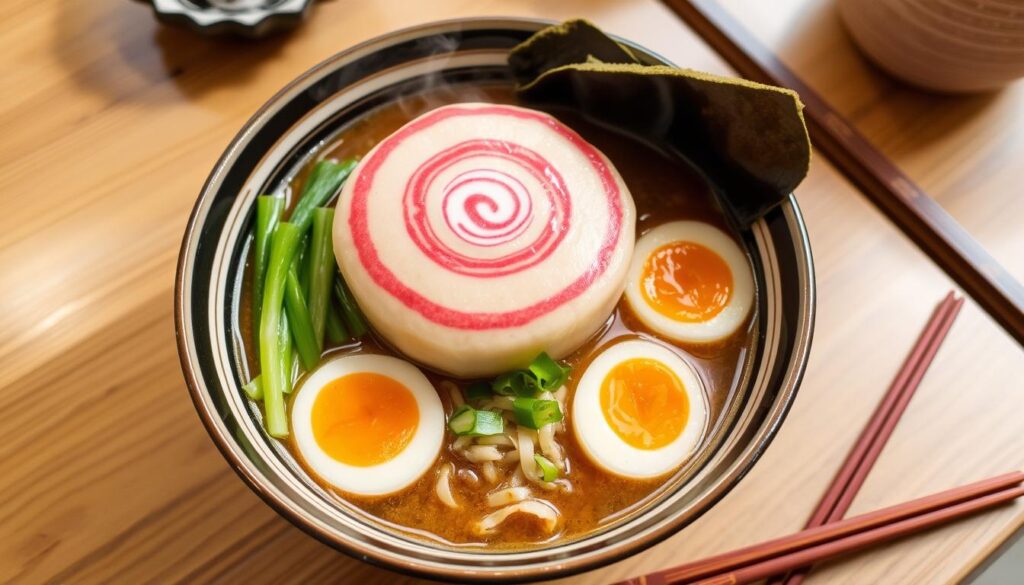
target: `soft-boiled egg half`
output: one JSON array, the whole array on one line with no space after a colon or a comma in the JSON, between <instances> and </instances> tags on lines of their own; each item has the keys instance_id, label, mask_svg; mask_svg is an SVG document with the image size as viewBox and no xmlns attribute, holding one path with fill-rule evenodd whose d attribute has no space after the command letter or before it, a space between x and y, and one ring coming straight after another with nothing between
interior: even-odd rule
<instances>
[{"instance_id":1,"label":"soft-boiled egg half","mask_svg":"<svg viewBox=\"0 0 1024 585\"><path fill-rule=\"evenodd\" d=\"M591 460L601 468L621 476L640 479L661 476L677 468L691 456L703 436L707 418L706 398L700 379L691 367L678 355L664 346L651 341L633 339L617 343L602 352L591 362L577 384L572 405L572 420L578 442Z\"/></svg>"},{"instance_id":2,"label":"soft-boiled egg half","mask_svg":"<svg viewBox=\"0 0 1024 585\"><path fill-rule=\"evenodd\" d=\"M410 363L394 357L378 355L351 355L327 361L309 375L298 390L292 406L291 419L295 443L302 458L312 472L331 485L346 492L370 496L390 494L411 485L432 467L441 449L445 426L445 414L437 392L422 372Z\"/></svg>"},{"instance_id":3,"label":"soft-boiled egg half","mask_svg":"<svg viewBox=\"0 0 1024 585\"><path fill-rule=\"evenodd\" d=\"M745 322L754 302L754 284L746 255L732 238L714 226L696 221L675 221L655 227L641 237L636 244L628 278L625 297L632 310L643 323L657 333L675 341L695 343L708 343L727 338Z\"/></svg>"}]
</instances>

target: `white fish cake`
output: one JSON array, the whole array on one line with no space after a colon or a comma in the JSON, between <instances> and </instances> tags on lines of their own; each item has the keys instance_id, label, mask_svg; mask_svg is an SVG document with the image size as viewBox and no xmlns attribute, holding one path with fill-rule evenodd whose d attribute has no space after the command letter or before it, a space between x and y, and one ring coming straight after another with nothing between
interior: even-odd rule
<instances>
[{"instance_id":1,"label":"white fish cake","mask_svg":"<svg viewBox=\"0 0 1024 585\"><path fill-rule=\"evenodd\" d=\"M546 113L505 105L470 103L437 108L410 122L370 150L346 183L339 199L334 228L334 245L341 272L372 326L402 353L430 367L461 377L484 377L525 365L542 350L559 359L574 350L605 323L623 291L635 236L635 207L627 187L608 159L573 131Z\"/></svg>"}]
</instances>

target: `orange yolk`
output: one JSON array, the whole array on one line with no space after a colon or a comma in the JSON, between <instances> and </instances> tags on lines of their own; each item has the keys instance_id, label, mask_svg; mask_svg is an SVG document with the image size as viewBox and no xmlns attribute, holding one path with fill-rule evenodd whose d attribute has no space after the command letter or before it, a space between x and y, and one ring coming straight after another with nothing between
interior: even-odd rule
<instances>
[{"instance_id":1,"label":"orange yolk","mask_svg":"<svg viewBox=\"0 0 1024 585\"><path fill-rule=\"evenodd\" d=\"M363 467L383 463L393 458L406 448L416 432L419 421L419 410L416 400L408 388L391 377L371 372L360 372L346 375L336 379L325 386L314 401L311 417L313 435L321 449L332 458L344 464Z\"/></svg>"},{"instance_id":2,"label":"orange yolk","mask_svg":"<svg viewBox=\"0 0 1024 585\"><path fill-rule=\"evenodd\" d=\"M658 247L645 261L641 277L641 288L645 301L659 313L677 321L690 322L705 322L718 315L729 303L733 288L732 273L727 263L714 251L702 245L693 242L677 241Z\"/></svg>"},{"instance_id":3,"label":"orange yolk","mask_svg":"<svg viewBox=\"0 0 1024 585\"><path fill-rule=\"evenodd\" d=\"M659 361L647 358L636 358L621 362L611 369L603 381L600 392L601 408L610 427L627 444L640 449L657 449L668 445L678 437L685 427L689 416L689 402L684 386L675 373Z\"/></svg>"}]
</instances>

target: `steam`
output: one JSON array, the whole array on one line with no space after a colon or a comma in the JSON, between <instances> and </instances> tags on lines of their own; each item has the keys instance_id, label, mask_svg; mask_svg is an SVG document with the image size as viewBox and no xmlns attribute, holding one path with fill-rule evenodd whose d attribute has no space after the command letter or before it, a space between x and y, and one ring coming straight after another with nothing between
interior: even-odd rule
<instances>
[{"instance_id":1,"label":"steam","mask_svg":"<svg viewBox=\"0 0 1024 585\"><path fill-rule=\"evenodd\" d=\"M403 93L397 97L396 103L405 115L411 117L442 106L462 102L487 102L492 101L486 92L480 89L478 84L473 82L452 83L445 79L444 71L449 70L454 55L461 49L460 32L417 39L415 53L429 56L432 69L430 73L417 78L415 89L407 93Z\"/></svg>"}]
</instances>

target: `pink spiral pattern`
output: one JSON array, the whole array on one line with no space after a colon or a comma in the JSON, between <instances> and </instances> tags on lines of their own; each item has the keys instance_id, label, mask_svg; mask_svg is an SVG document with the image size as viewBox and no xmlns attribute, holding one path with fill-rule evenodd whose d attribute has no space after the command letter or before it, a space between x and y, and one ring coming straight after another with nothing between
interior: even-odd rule
<instances>
[{"instance_id":1,"label":"pink spiral pattern","mask_svg":"<svg viewBox=\"0 0 1024 585\"><path fill-rule=\"evenodd\" d=\"M362 162L354 178L345 187L350 190L348 226L359 262L369 277L382 290L427 319L444 327L480 331L521 326L548 314L583 294L610 266L623 226L623 201L614 173L600 153L574 132L547 115L522 109L495 105L483 107L445 107L424 115L388 137ZM409 285L382 260L370 231L369 212L371 193L382 165L407 139L436 124L455 117L480 118L499 115L542 125L584 156L590 171L600 180L599 203L606 207L608 220L592 265L582 273L566 275L567 281L547 297L524 306L488 312L467 311L445 305ZM455 272L476 277L491 277L518 272L546 259L564 238L570 227L571 200L563 177L537 153L514 143L491 140L469 140L455 145L431 157L410 176L401 199L406 229L416 246L434 262ZM443 225L433 225L428 218L426 203L428 188L442 170L460 161L460 173L440 184L443 195ZM440 230L485 251L511 245L512 252L495 257L458 252L437 237ZM532 198L520 198L520 184L541 184L540 193L531 193ZM543 196L550 211L544 218L537 215L537 201ZM481 171L496 170L494 161L505 161L501 168L518 170L495 175ZM519 220L527 203L532 206L525 227ZM494 248L487 247L480 242L494 243Z\"/></svg>"},{"instance_id":2,"label":"pink spiral pattern","mask_svg":"<svg viewBox=\"0 0 1024 585\"><path fill-rule=\"evenodd\" d=\"M467 140L440 152L423 163L410 177L405 190L405 224L410 237L429 259L452 272L486 278L514 274L543 261L559 246L568 229L571 212L570 195L560 174L543 156L518 144L496 140ZM439 177L457 165L464 170L440 187L442 225L433 225L429 211L431 194L436 192ZM533 197L545 197L550 214L546 217L537 217ZM441 233L454 235L464 245L454 247L446 243ZM496 256L478 253L502 245L502 254ZM543 226L528 237L523 237L535 220ZM524 183L533 184L538 192L531 193Z\"/></svg>"},{"instance_id":3,"label":"pink spiral pattern","mask_svg":"<svg viewBox=\"0 0 1024 585\"><path fill-rule=\"evenodd\" d=\"M478 169L460 174L444 187L443 213L448 228L462 240L473 245L491 247L513 240L532 224L532 201L526 187L514 177L501 171L489 169Z\"/></svg>"}]
</instances>

